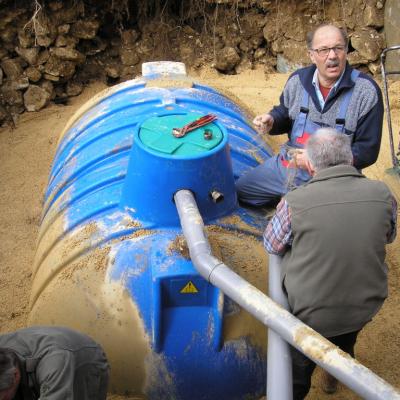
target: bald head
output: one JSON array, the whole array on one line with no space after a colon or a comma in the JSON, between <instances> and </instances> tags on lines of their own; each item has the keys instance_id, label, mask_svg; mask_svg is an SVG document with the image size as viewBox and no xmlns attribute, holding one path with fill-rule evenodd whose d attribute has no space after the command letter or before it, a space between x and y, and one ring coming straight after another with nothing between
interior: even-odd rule
<instances>
[{"instance_id":1,"label":"bald head","mask_svg":"<svg viewBox=\"0 0 400 400\"><path fill-rule=\"evenodd\" d=\"M334 25L330 24L324 24L317 26L314 30L308 33L306 38L307 46L308 50L313 48L313 43L315 38L319 39L320 37L324 37L327 35L338 33L341 37L343 41L343 43L347 48L348 44L348 36L345 30L341 29Z\"/></svg>"}]
</instances>

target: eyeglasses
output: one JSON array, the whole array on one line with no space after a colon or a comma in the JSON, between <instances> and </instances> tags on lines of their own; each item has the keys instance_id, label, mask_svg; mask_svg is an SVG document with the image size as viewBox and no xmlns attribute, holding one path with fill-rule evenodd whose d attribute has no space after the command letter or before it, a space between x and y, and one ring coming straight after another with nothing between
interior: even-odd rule
<instances>
[{"instance_id":1,"label":"eyeglasses","mask_svg":"<svg viewBox=\"0 0 400 400\"><path fill-rule=\"evenodd\" d=\"M324 47L317 49L310 49L315 52L320 56L323 57L327 57L331 50L333 50L336 55L341 54L346 50L346 46L340 45L339 46L329 47Z\"/></svg>"}]
</instances>

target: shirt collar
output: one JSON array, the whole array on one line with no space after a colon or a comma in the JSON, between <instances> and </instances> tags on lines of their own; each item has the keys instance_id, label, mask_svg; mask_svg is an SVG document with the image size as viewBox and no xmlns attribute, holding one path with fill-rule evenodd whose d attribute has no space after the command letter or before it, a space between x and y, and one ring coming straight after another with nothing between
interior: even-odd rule
<instances>
[{"instance_id":1,"label":"shirt collar","mask_svg":"<svg viewBox=\"0 0 400 400\"><path fill-rule=\"evenodd\" d=\"M324 99L320 89L318 78L318 69L316 68L313 75L312 83L315 89L316 94L320 104L321 110L324 108L325 103L325 99ZM337 81L335 83L331 89L329 93L330 94L331 92L334 93L339 85L342 79L346 69L344 69L341 75Z\"/></svg>"}]
</instances>

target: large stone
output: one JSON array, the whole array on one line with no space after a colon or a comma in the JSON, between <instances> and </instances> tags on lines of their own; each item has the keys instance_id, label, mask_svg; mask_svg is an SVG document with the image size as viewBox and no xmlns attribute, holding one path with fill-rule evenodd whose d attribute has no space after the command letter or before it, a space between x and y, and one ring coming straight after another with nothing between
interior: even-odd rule
<instances>
[{"instance_id":1,"label":"large stone","mask_svg":"<svg viewBox=\"0 0 400 400\"><path fill-rule=\"evenodd\" d=\"M120 52L120 56L122 64L126 66L135 65L140 61L139 55L137 53L136 49L121 48Z\"/></svg>"},{"instance_id":2,"label":"large stone","mask_svg":"<svg viewBox=\"0 0 400 400\"><path fill-rule=\"evenodd\" d=\"M236 50L232 47L224 47L223 49L217 52L216 57L215 64L215 68L221 71L226 72L231 71L238 65L240 61L240 57Z\"/></svg>"},{"instance_id":3,"label":"large stone","mask_svg":"<svg viewBox=\"0 0 400 400\"><path fill-rule=\"evenodd\" d=\"M120 69L118 65L116 64L112 65L107 65L105 68L106 75L111 78L115 79L119 77L120 75Z\"/></svg>"},{"instance_id":4,"label":"large stone","mask_svg":"<svg viewBox=\"0 0 400 400\"><path fill-rule=\"evenodd\" d=\"M286 40L282 37L271 42L271 50L274 55L276 55L283 52L284 46Z\"/></svg>"},{"instance_id":5,"label":"large stone","mask_svg":"<svg viewBox=\"0 0 400 400\"><path fill-rule=\"evenodd\" d=\"M31 34L31 33L23 29L20 29L18 32L18 39L20 47L26 48L31 47L34 45L34 39Z\"/></svg>"},{"instance_id":6,"label":"large stone","mask_svg":"<svg viewBox=\"0 0 400 400\"><path fill-rule=\"evenodd\" d=\"M266 18L263 14L259 13L255 10L249 9L243 16L241 19L241 29L242 37L248 39L253 36L261 34L263 28L266 22Z\"/></svg>"},{"instance_id":7,"label":"large stone","mask_svg":"<svg viewBox=\"0 0 400 400\"><path fill-rule=\"evenodd\" d=\"M99 26L99 21L95 20L91 20L87 21L83 20L80 20L73 24L71 27L70 33L75 37L81 39L92 39L96 36Z\"/></svg>"},{"instance_id":8,"label":"large stone","mask_svg":"<svg viewBox=\"0 0 400 400\"><path fill-rule=\"evenodd\" d=\"M102 62L100 62L94 58L88 58L86 62L78 72L76 79L81 82L85 82L89 81L93 79L100 80L105 80L106 76L104 65Z\"/></svg>"},{"instance_id":9,"label":"large stone","mask_svg":"<svg viewBox=\"0 0 400 400\"><path fill-rule=\"evenodd\" d=\"M332 22L339 26L344 26L348 29L352 30L359 26L363 24L363 10L365 6L365 0L346 0L346 2L338 1L332 1L324 3L324 20Z\"/></svg>"},{"instance_id":10,"label":"large stone","mask_svg":"<svg viewBox=\"0 0 400 400\"><path fill-rule=\"evenodd\" d=\"M290 73L304 66L304 65L297 62L292 61L288 59L282 54L278 54L277 57L277 63L276 68L279 73Z\"/></svg>"},{"instance_id":11,"label":"large stone","mask_svg":"<svg viewBox=\"0 0 400 400\"><path fill-rule=\"evenodd\" d=\"M284 34L285 38L290 39L297 41L304 41L307 33L305 26L306 26L303 21L303 17L298 15L290 15L285 18L289 17L289 21L288 22L286 26L285 24L285 32Z\"/></svg>"},{"instance_id":12,"label":"large stone","mask_svg":"<svg viewBox=\"0 0 400 400\"><path fill-rule=\"evenodd\" d=\"M57 27L57 31L59 35L65 35L69 33L70 29L70 24L63 24Z\"/></svg>"},{"instance_id":13,"label":"large stone","mask_svg":"<svg viewBox=\"0 0 400 400\"><path fill-rule=\"evenodd\" d=\"M124 80L132 79L138 74L140 67L141 66L123 66L121 69L121 79Z\"/></svg>"},{"instance_id":14,"label":"large stone","mask_svg":"<svg viewBox=\"0 0 400 400\"><path fill-rule=\"evenodd\" d=\"M36 36L53 36L56 31L54 20L49 18L48 14L45 12L40 12L36 14L36 19L33 21L32 19L28 25L31 30L34 31Z\"/></svg>"},{"instance_id":15,"label":"large stone","mask_svg":"<svg viewBox=\"0 0 400 400\"><path fill-rule=\"evenodd\" d=\"M275 21L270 21L268 20L263 29L263 35L265 39L267 42L271 42L275 40L279 37L283 35L282 34L279 30L277 25L273 22Z\"/></svg>"},{"instance_id":16,"label":"large stone","mask_svg":"<svg viewBox=\"0 0 400 400\"><path fill-rule=\"evenodd\" d=\"M22 76L17 79L15 79L9 82L10 85L13 89L18 90L22 90L26 89L29 85L29 80L26 76Z\"/></svg>"},{"instance_id":17,"label":"large stone","mask_svg":"<svg viewBox=\"0 0 400 400\"><path fill-rule=\"evenodd\" d=\"M243 52L245 53L249 52L252 48L252 47L248 40L242 40L239 45L239 49Z\"/></svg>"},{"instance_id":18,"label":"large stone","mask_svg":"<svg viewBox=\"0 0 400 400\"><path fill-rule=\"evenodd\" d=\"M79 64L81 64L85 62L86 57L81 53L77 50L72 48L66 47L57 47L53 48L50 48L50 54L56 56L59 60L73 61Z\"/></svg>"},{"instance_id":19,"label":"large stone","mask_svg":"<svg viewBox=\"0 0 400 400\"><path fill-rule=\"evenodd\" d=\"M371 28L356 30L351 36L351 44L353 48L359 52L361 56L365 57L369 61L374 61L378 59L384 46L384 41L381 35L375 30Z\"/></svg>"},{"instance_id":20,"label":"large stone","mask_svg":"<svg viewBox=\"0 0 400 400\"><path fill-rule=\"evenodd\" d=\"M31 85L28 89L24 94L23 99L24 97L24 104L27 111L38 111L44 107L49 103L50 99L50 94L44 89L39 86L35 85Z\"/></svg>"},{"instance_id":21,"label":"large stone","mask_svg":"<svg viewBox=\"0 0 400 400\"><path fill-rule=\"evenodd\" d=\"M258 48L254 53L254 59L256 60L260 60L265 57L267 52L265 48Z\"/></svg>"},{"instance_id":22,"label":"large stone","mask_svg":"<svg viewBox=\"0 0 400 400\"><path fill-rule=\"evenodd\" d=\"M16 105L22 105L23 103L23 97L22 92L13 88L11 84L5 84L0 88L1 92L1 96L6 104L11 105L9 106Z\"/></svg>"},{"instance_id":23,"label":"large stone","mask_svg":"<svg viewBox=\"0 0 400 400\"><path fill-rule=\"evenodd\" d=\"M39 35L36 37L36 41L39 46L46 47L46 48L48 47L54 42L55 38L48 35Z\"/></svg>"},{"instance_id":24,"label":"large stone","mask_svg":"<svg viewBox=\"0 0 400 400\"><path fill-rule=\"evenodd\" d=\"M55 42L55 46L58 47L69 47L74 48L77 44L79 41L79 39L75 38L76 37L62 35L58 35Z\"/></svg>"},{"instance_id":25,"label":"large stone","mask_svg":"<svg viewBox=\"0 0 400 400\"><path fill-rule=\"evenodd\" d=\"M25 76L21 76L15 79L9 80L4 81L2 87L6 90L17 91L26 89L29 85L29 81L27 77Z\"/></svg>"},{"instance_id":26,"label":"large stone","mask_svg":"<svg viewBox=\"0 0 400 400\"><path fill-rule=\"evenodd\" d=\"M45 90L49 93L51 98L54 98L55 95L54 90L54 86L52 82L48 80L45 80L40 83L40 87Z\"/></svg>"},{"instance_id":27,"label":"large stone","mask_svg":"<svg viewBox=\"0 0 400 400\"><path fill-rule=\"evenodd\" d=\"M256 50L264 41L264 37L261 35L255 35L251 37L250 38L241 40L239 44L239 48L244 52L247 53L250 51Z\"/></svg>"},{"instance_id":28,"label":"large stone","mask_svg":"<svg viewBox=\"0 0 400 400\"><path fill-rule=\"evenodd\" d=\"M79 95L82 91L83 90L83 86L81 83L72 81L71 80L67 82L65 90L67 96L75 96Z\"/></svg>"},{"instance_id":29,"label":"large stone","mask_svg":"<svg viewBox=\"0 0 400 400\"><path fill-rule=\"evenodd\" d=\"M38 57L40 50L38 47L30 48L16 47L15 49L16 53L30 65L36 65L37 63Z\"/></svg>"},{"instance_id":30,"label":"large stone","mask_svg":"<svg viewBox=\"0 0 400 400\"><path fill-rule=\"evenodd\" d=\"M284 1L279 3L278 8L272 13L268 14L263 31L263 35L267 42L271 42L280 38L289 39L299 41L304 41L307 30L312 28L312 21L309 14L307 12L306 2L297 1Z\"/></svg>"},{"instance_id":31,"label":"large stone","mask_svg":"<svg viewBox=\"0 0 400 400\"><path fill-rule=\"evenodd\" d=\"M45 65L45 73L52 76L59 77L68 78L72 77L75 71L76 66L74 62L67 60L62 60L54 55L51 55Z\"/></svg>"},{"instance_id":32,"label":"large stone","mask_svg":"<svg viewBox=\"0 0 400 400\"><path fill-rule=\"evenodd\" d=\"M44 79L52 82L58 82L60 81L60 77L58 76L53 75L46 73L44 73L43 76Z\"/></svg>"},{"instance_id":33,"label":"large stone","mask_svg":"<svg viewBox=\"0 0 400 400\"><path fill-rule=\"evenodd\" d=\"M6 59L2 60L1 65L2 68L6 76L10 79L15 79L22 75L23 70L20 63L18 59L12 58L14 59Z\"/></svg>"},{"instance_id":34,"label":"large stone","mask_svg":"<svg viewBox=\"0 0 400 400\"><path fill-rule=\"evenodd\" d=\"M376 0L367 0L366 3L365 8L363 12L363 17L364 25L372 27L379 28L383 27L384 23L384 11L382 8L378 9Z\"/></svg>"},{"instance_id":35,"label":"large stone","mask_svg":"<svg viewBox=\"0 0 400 400\"><path fill-rule=\"evenodd\" d=\"M136 43L136 45L137 53L143 58L145 58L151 56L155 47L153 38L147 34L148 35L143 35L142 39Z\"/></svg>"},{"instance_id":36,"label":"large stone","mask_svg":"<svg viewBox=\"0 0 400 400\"><path fill-rule=\"evenodd\" d=\"M238 46L242 40L240 34L238 33L232 33L232 34L228 32L223 38L224 43L222 48L225 47L229 47L234 48Z\"/></svg>"},{"instance_id":37,"label":"large stone","mask_svg":"<svg viewBox=\"0 0 400 400\"><path fill-rule=\"evenodd\" d=\"M285 40L282 46L283 54L284 58L288 60L288 62L293 63L293 65L298 65L305 66L311 63L307 49L306 42L300 42L293 40Z\"/></svg>"},{"instance_id":38,"label":"large stone","mask_svg":"<svg viewBox=\"0 0 400 400\"><path fill-rule=\"evenodd\" d=\"M49 50L45 49L41 51L38 56L37 63L39 65L41 65L47 62L50 56Z\"/></svg>"},{"instance_id":39,"label":"large stone","mask_svg":"<svg viewBox=\"0 0 400 400\"><path fill-rule=\"evenodd\" d=\"M379 75L381 72L381 66L380 62L376 61L378 62L373 62L368 64L368 68L371 73L375 76L375 75Z\"/></svg>"},{"instance_id":40,"label":"large stone","mask_svg":"<svg viewBox=\"0 0 400 400\"><path fill-rule=\"evenodd\" d=\"M74 7L68 7L52 12L52 19L56 26L75 23L78 19L80 15L84 14L84 6L83 2L79 1L74 1Z\"/></svg>"},{"instance_id":41,"label":"large stone","mask_svg":"<svg viewBox=\"0 0 400 400\"><path fill-rule=\"evenodd\" d=\"M34 83L39 81L41 79L42 75L38 68L37 68L33 66L29 66L29 67L25 69L24 73L29 80L29 81L34 82Z\"/></svg>"},{"instance_id":42,"label":"large stone","mask_svg":"<svg viewBox=\"0 0 400 400\"><path fill-rule=\"evenodd\" d=\"M137 41L140 35L139 34L136 30L132 29L130 30L126 30L121 33L121 43L122 47L129 49L133 49L135 44Z\"/></svg>"},{"instance_id":43,"label":"large stone","mask_svg":"<svg viewBox=\"0 0 400 400\"><path fill-rule=\"evenodd\" d=\"M351 66L357 66L363 64L367 64L368 62L368 60L364 57L357 51L353 51L347 54L347 60Z\"/></svg>"}]
</instances>

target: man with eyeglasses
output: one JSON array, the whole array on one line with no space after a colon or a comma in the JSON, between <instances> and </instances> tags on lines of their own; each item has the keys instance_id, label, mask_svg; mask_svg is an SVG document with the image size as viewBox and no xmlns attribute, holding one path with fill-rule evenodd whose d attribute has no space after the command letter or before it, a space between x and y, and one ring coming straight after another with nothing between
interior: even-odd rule
<instances>
[{"instance_id":1,"label":"man with eyeglasses","mask_svg":"<svg viewBox=\"0 0 400 400\"><path fill-rule=\"evenodd\" d=\"M352 68L347 62L348 37L345 31L331 24L323 24L307 35L307 46L312 65L295 71L289 78L280 97L280 104L276 106L268 113L256 116L253 122L259 132L274 135L288 133L288 141L282 145L278 154L246 173L236 181L239 201L254 206L274 206L288 190L289 183L295 186L302 185L311 178L304 146L310 136L320 127L330 127L350 137L354 167L360 170L373 164L378 156L382 134L383 108L382 95L378 86L371 77Z\"/></svg>"}]
</instances>

